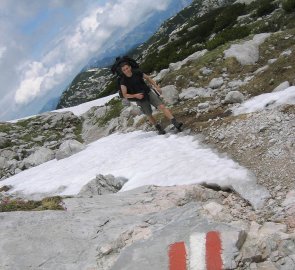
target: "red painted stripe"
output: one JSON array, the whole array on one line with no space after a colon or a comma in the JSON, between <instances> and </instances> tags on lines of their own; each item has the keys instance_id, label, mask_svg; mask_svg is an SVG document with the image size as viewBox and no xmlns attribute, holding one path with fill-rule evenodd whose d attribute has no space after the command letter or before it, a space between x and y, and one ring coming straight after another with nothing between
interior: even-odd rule
<instances>
[{"instance_id":1,"label":"red painted stripe","mask_svg":"<svg viewBox=\"0 0 295 270\"><path fill-rule=\"evenodd\" d=\"M185 246L184 242L178 242L169 246L169 270L186 270L186 253Z\"/></svg>"},{"instance_id":2,"label":"red painted stripe","mask_svg":"<svg viewBox=\"0 0 295 270\"><path fill-rule=\"evenodd\" d=\"M221 270L222 268L222 263L221 252L222 247L219 233L215 231L211 231L207 233L206 238L206 260L207 270Z\"/></svg>"}]
</instances>

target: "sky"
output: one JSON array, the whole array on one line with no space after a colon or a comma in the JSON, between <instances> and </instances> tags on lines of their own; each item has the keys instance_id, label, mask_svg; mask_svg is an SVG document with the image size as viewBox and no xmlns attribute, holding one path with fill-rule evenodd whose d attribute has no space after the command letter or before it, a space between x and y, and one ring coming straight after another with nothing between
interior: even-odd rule
<instances>
[{"instance_id":1,"label":"sky","mask_svg":"<svg viewBox=\"0 0 295 270\"><path fill-rule=\"evenodd\" d=\"M75 76L93 56L97 56L105 50L107 45L112 46L116 40L128 33L155 13L166 9L173 0L151 0L147 1L127 0L54 0L47 1L33 0L0 0L0 7L0 92L1 96L0 105L0 121L13 119L26 115L37 113L51 97L58 97Z\"/></svg>"},{"instance_id":2,"label":"sky","mask_svg":"<svg viewBox=\"0 0 295 270\"><path fill-rule=\"evenodd\" d=\"M202 183L214 184L223 187L231 186L254 205L259 205L268 193L256 183L256 177L246 169L226 156L218 154L215 150L205 145L196 137L182 133L174 134L159 135L155 132L136 131L128 133L117 133L107 136L87 145L86 149L67 158L60 160L54 159L35 167L28 169L2 181L0 185L12 185L13 189L9 192L20 192L26 195L39 194L44 196L56 194L65 195L76 195L83 186L100 174L106 175L111 174L117 177L124 177L129 180L123 187L122 191L133 189L144 185L154 185L163 186ZM295 104L295 87L292 86L278 92L264 94L251 98L234 109L234 114L248 113L265 110L285 104ZM57 111L70 111L79 116L93 106L101 106L116 96L108 97L89 102L70 108L63 109Z\"/></svg>"}]
</instances>

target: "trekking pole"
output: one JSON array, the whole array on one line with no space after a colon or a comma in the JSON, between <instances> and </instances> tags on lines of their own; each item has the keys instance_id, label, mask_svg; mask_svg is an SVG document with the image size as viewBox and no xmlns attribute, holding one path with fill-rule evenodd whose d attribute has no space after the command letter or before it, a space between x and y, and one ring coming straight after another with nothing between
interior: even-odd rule
<instances>
[{"instance_id":1,"label":"trekking pole","mask_svg":"<svg viewBox=\"0 0 295 270\"><path fill-rule=\"evenodd\" d=\"M160 98L161 94L159 92L159 91L152 87L152 89Z\"/></svg>"}]
</instances>

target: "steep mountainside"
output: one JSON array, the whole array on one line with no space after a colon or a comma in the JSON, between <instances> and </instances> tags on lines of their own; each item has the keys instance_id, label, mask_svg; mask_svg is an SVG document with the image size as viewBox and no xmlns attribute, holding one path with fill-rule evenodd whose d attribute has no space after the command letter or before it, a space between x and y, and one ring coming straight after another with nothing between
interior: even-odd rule
<instances>
[{"instance_id":1,"label":"steep mountainside","mask_svg":"<svg viewBox=\"0 0 295 270\"><path fill-rule=\"evenodd\" d=\"M205 1L195 0L187 7L176 15L166 21L160 28L155 35L154 35L145 43L127 54L139 59L139 61L143 61L140 56L142 54L144 58L147 57L147 59L142 67L145 72L150 72L154 70L159 70L159 68L154 66L154 60L152 59L154 51L150 50L145 52L145 48L154 48L167 43L170 34L175 31L184 24L186 25L188 21L190 21L192 17L197 17L217 7L225 5L233 2L233 0L209 0ZM116 92L116 86L110 71L106 69L100 70L102 69L91 69L91 71L83 71L79 74L76 77L71 84L70 87L65 90L58 104L57 109L72 106L104 96L111 94ZM197 48L194 48L185 54L176 56L177 57L172 59L181 59L181 57L186 56L190 53L197 50ZM94 76L98 80L93 80ZM104 78L98 79L100 77L106 77ZM171 60L172 58L166 59Z\"/></svg>"},{"instance_id":2,"label":"steep mountainside","mask_svg":"<svg viewBox=\"0 0 295 270\"><path fill-rule=\"evenodd\" d=\"M102 96L101 93L111 81L112 76L108 68L94 68L78 74L70 85L62 95L56 108L58 109L63 108L74 106L82 103L96 99Z\"/></svg>"}]
</instances>

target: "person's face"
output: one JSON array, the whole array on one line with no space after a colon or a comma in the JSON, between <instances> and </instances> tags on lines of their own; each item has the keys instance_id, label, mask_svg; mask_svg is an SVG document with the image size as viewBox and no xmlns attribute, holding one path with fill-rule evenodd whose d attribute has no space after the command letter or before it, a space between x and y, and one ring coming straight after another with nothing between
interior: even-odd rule
<instances>
[{"instance_id":1,"label":"person's face","mask_svg":"<svg viewBox=\"0 0 295 270\"><path fill-rule=\"evenodd\" d=\"M125 75L128 77L131 77L132 75L132 73L131 66L127 65L125 65L121 68L122 70L122 71L124 74Z\"/></svg>"}]
</instances>

